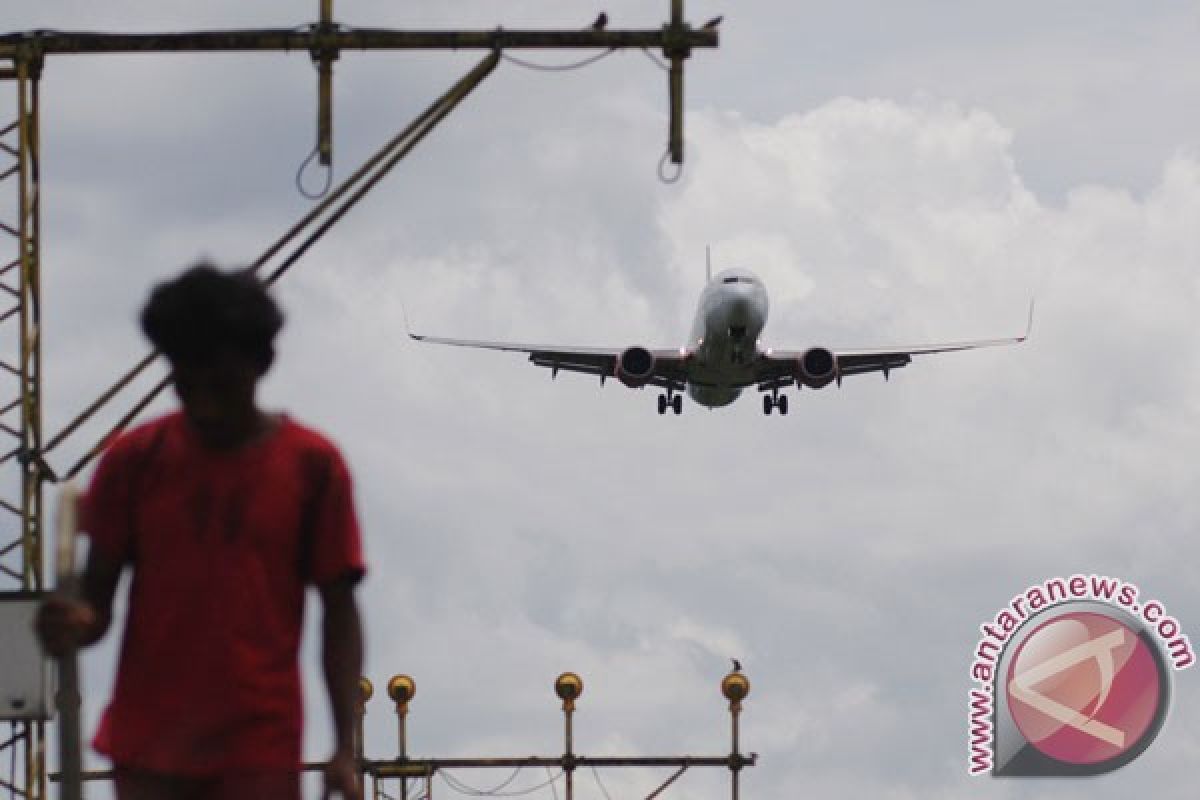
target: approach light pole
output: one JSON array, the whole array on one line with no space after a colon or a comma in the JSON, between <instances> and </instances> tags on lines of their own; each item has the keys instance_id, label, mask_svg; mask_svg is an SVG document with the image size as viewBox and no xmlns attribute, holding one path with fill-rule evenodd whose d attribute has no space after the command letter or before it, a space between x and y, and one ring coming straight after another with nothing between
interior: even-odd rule
<instances>
[{"instance_id":1,"label":"approach light pole","mask_svg":"<svg viewBox=\"0 0 1200 800\"><path fill-rule=\"evenodd\" d=\"M658 797L691 768L725 768L731 772L731 800L739 800L739 774L742 769L756 765L757 755L740 753L738 718L742 710L742 702L749 693L749 681L742 672L735 671L725 676L721 683L722 694L729 700L732 729L731 752L723 756L618 756L592 757L576 754L573 721L577 701L583 693L583 679L575 672L563 672L554 682L555 693L562 702L564 717L564 750L560 756L543 756L483 758L409 758L405 724L409 703L416 691L414 680L406 675L393 676L388 685L399 719L397 757L393 759L362 758L361 769L374 779L371 800L384 800L389 796L383 788L387 780L400 780L400 797L407 797L407 780L416 778L426 780L426 796L431 796L431 780L439 774L456 789L470 793L483 793L448 775L450 770L511 769L559 769L560 773L545 784L549 785L563 779L565 800L574 799L574 772L581 767L596 769L675 767L674 771L647 796L647 800ZM319 769L324 765L311 763L306 769Z\"/></svg>"}]
</instances>

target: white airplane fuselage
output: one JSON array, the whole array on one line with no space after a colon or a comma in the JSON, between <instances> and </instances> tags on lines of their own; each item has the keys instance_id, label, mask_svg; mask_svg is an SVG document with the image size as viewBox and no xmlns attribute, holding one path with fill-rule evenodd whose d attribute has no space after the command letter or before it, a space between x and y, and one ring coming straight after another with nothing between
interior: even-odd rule
<instances>
[{"instance_id":1,"label":"white airplane fuselage","mask_svg":"<svg viewBox=\"0 0 1200 800\"><path fill-rule=\"evenodd\" d=\"M728 269L717 274L705 287L700 297L695 318L686 349L689 355L688 393L695 402L708 407L726 406L738 398L742 387L754 382L754 362L759 353L759 338L768 317L768 301L765 286L753 273L742 269Z\"/></svg>"}]
</instances>

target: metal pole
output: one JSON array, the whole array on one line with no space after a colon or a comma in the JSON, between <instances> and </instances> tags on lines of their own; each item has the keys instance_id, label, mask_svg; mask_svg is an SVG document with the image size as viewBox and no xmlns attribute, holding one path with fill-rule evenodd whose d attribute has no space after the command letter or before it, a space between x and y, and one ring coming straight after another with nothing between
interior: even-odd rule
<instances>
[{"instance_id":1,"label":"metal pole","mask_svg":"<svg viewBox=\"0 0 1200 800\"><path fill-rule=\"evenodd\" d=\"M573 756L572 720L574 710L573 705L565 710L565 741L564 762L563 766L565 774L565 792L566 800L573 800L573 773L574 769Z\"/></svg>"},{"instance_id":2,"label":"metal pole","mask_svg":"<svg viewBox=\"0 0 1200 800\"><path fill-rule=\"evenodd\" d=\"M670 114L668 148L671 162L678 165L683 163L684 133L683 135L684 95L684 60L689 56L692 31L684 22L683 13L683 0L671 0L671 21L664 33L664 54L670 59L669 80L669 96Z\"/></svg>"},{"instance_id":3,"label":"metal pole","mask_svg":"<svg viewBox=\"0 0 1200 800\"><path fill-rule=\"evenodd\" d=\"M332 162L332 141L333 121L332 104L333 82L333 62L338 56L336 49L322 48L315 48L312 55L318 69L318 130L317 141L318 161L322 166L329 167ZM320 18L318 29L322 34L334 33L333 16L333 0L320 0Z\"/></svg>"},{"instance_id":4,"label":"metal pole","mask_svg":"<svg viewBox=\"0 0 1200 800\"><path fill-rule=\"evenodd\" d=\"M406 731L407 703L402 706L397 704L398 726L398 756L401 761L406 761L408 756L407 749L407 735ZM401 790L401 798L407 800L407 778L402 776L400 780Z\"/></svg>"},{"instance_id":5,"label":"metal pole","mask_svg":"<svg viewBox=\"0 0 1200 800\"><path fill-rule=\"evenodd\" d=\"M749 693L750 683L740 669L740 665L735 662L735 669L725 676L721 683L721 691L729 702L729 709L731 716L731 751L728 764L731 774L731 782L732 800L739 800L740 787L739 783L740 771L745 764L740 753L739 728L739 718L742 707L742 702Z\"/></svg>"},{"instance_id":6,"label":"metal pole","mask_svg":"<svg viewBox=\"0 0 1200 800\"><path fill-rule=\"evenodd\" d=\"M732 747L731 754L735 759L740 755L739 748L739 728L740 702L736 709L732 710L731 714L732 720ZM732 796L732 800L739 800L740 790L739 783L740 769L736 767L731 767Z\"/></svg>"},{"instance_id":7,"label":"metal pole","mask_svg":"<svg viewBox=\"0 0 1200 800\"><path fill-rule=\"evenodd\" d=\"M577 765L573 750L573 735L572 722L576 701L583 691L583 681L578 675L572 672L564 672L555 680L555 692L562 701L562 706L564 713L565 735L565 748L561 763L565 778L566 800L573 800L573 773Z\"/></svg>"},{"instance_id":8,"label":"metal pole","mask_svg":"<svg viewBox=\"0 0 1200 800\"><path fill-rule=\"evenodd\" d=\"M400 760L406 760L408 757L408 739L407 724L406 724L408 715L401 711L395 712L400 719L400 730L398 730L398 740L400 740ZM400 780L400 795L403 800L408 800L408 778L403 776Z\"/></svg>"},{"instance_id":9,"label":"metal pole","mask_svg":"<svg viewBox=\"0 0 1200 800\"><path fill-rule=\"evenodd\" d=\"M373 686L370 680L363 675L359 678L358 687L359 691L356 712L356 722L353 746L357 769L358 786L360 793L365 790L366 780L365 737L364 733L365 725L366 706L373 693Z\"/></svg>"},{"instance_id":10,"label":"metal pole","mask_svg":"<svg viewBox=\"0 0 1200 800\"><path fill-rule=\"evenodd\" d=\"M62 777L60 800L82 800L80 711L81 703L79 684L77 650L72 646L59 659L59 688L58 693L60 770ZM66 484L60 493L55 546L56 553L57 591L70 598L76 598L78 594L78 582L75 569L75 553L78 528L78 489L72 484Z\"/></svg>"},{"instance_id":11,"label":"metal pole","mask_svg":"<svg viewBox=\"0 0 1200 800\"><path fill-rule=\"evenodd\" d=\"M408 706L415 694L415 682L410 676L397 674L390 679L387 686L388 695L394 702L397 715L397 741L398 761L402 764L408 760L406 723L408 711ZM407 800L407 775L400 775L401 800Z\"/></svg>"}]
</instances>

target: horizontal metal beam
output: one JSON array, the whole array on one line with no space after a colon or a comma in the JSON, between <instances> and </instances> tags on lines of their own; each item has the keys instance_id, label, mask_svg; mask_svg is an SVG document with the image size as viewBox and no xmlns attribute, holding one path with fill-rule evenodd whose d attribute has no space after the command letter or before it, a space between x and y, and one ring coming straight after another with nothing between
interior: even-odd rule
<instances>
[{"instance_id":1,"label":"horizontal metal beam","mask_svg":"<svg viewBox=\"0 0 1200 800\"><path fill-rule=\"evenodd\" d=\"M238 51L316 51L436 49L440 50L495 49L662 48L669 52L684 54L692 48L718 47L718 31L714 28L693 29L685 25L649 30L506 30L502 28L479 31L409 31L367 28L339 28L334 31L283 29L266 29L142 34L36 31L0 35L0 57L13 58L21 51L43 55L72 54Z\"/></svg>"},{"instance_id":2,"label":"horizontal metal beam","mask_svg":"<svg viewBox=\"0 0 1200 800\"><path fill-rule=\"evenodd\" d=\"M379 778L420 777L432 774L441 769L493 768L598 767L720 767L735 769L756 765L757 754L732 754L727 756L705 757L678 756L658 757L595 757L577 756L498 758L449 758L386 760L365 760L362 765L367 773ZM84 771L82 776L85 781L108 780L114 776L111 770ZM321 771L326 767L326 762L307 762L300 768L307 772ZM49 779L54 782L61 780L60 774L56 772L49 775Z\"/></svg>"},{"instance_id":3,"label":"horizontal metal beam","mask_svg":"<svg viewBox=\"0 0 1200 800\"><path fill-rule=\"evenodd\" d=\"M622 767L720 767L736 770L755 765L756 755L733 754L726 756L704 757L680 756L654 757L598 757L576 756L501 758L448 758L392 760L369 760L364 763L365 771L379 778L420 777L445 769L490 768L541 768L556 767L560 769Z\"/></svg>"}]
</instances>

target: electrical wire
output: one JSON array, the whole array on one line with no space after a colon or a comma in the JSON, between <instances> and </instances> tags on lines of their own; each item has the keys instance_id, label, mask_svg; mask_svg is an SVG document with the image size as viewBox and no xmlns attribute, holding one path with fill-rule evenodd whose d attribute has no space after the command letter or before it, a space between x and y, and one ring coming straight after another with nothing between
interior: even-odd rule
<instances>
[{"instance_id":1,"label":"electrical wire","mask_svg":"<svg viewBox=\"0 0 1200 800\"><path fill-rule=\"evenodd\" d=\"M647 48L641 48L641 52L654 64L664 71L669 71L670 67Z\"/></svg>"},{"instance_id":2,"label":"electrical wire","mask_svg":"<svg viewBox=\"0 0 1200 800\"><path fill-rule=\"evenodd\" d=\"M535 71L556 72L576 70L592 65L616 52L617 48L612 48L601 53L570 64L555 65L541 64L524 60L504 53L501 54L502 59L517 66Z\"/></svg>"},{"instance_id":3,"label":"electrical wire","mask_svg":"<svg viewBox=\"0 0 1200 800\"><path fill-rule=\"evenodd\" d=\"M457 784L468 791L463 792L479 796L490 796L495 795L501 790L507 787L516 779L522 769L518 766L507 779L490 789L478 789L470 786L459 779L452 776L448 776Z\"/></svg>"},{"instance_id":4,"label":"electrical wire","mask_svg":"<svg viewBox=\"0 0 1200 800\"><path fill-rule=\"evenodd\" d=\"M10 767L9 790L10 800L14 800L16 796L17 774L17 744L18 740L17 725L16 721L10 721L10 732L11 736L9 746L11 750L11 762Z\"/></svg>"},{"instance_id":5,"label":"electrical wire","mask_svg":"<svg viewBox=\"0 0 1200 800\"><path fill-rule=\"evenodd\" d=\"M669 147L664 153L659 162L658 167L658 177L663 183L670 184L676 183L682 175L683 171L682 165L678 166L674 175L669 175L666 171L666 167L670 154Z\"/></svg>"},{"instance_id":6,"label":"electrical wire","mask_svg":"<svg viewBox=\"0 0 1200 800\"><path fill-rule=\"evenodd\" d=\"M542 783L528 788L506 792L500 790L511 783L520 772L522 768L518 768L504 783L490 790L481 790L470 786L453 776L445 770L439 770L437 773L452 790L464 795L482 797L486 796L495 797L519 797L528 795L550 786L557 799L557 793L552 785L566 774L562 770Z\"/></svg>"},{"instance_id":7,"label":"electrical wire","mask_svg":"<svg viewBox=\"0 0 1200 800\"><path fill-rule=\"evenodd\" d=\"M595 766L593 764L590 768L596 782L606 800L613 800L600 778L599 773Z\"/></svg>"}]
</instances>

